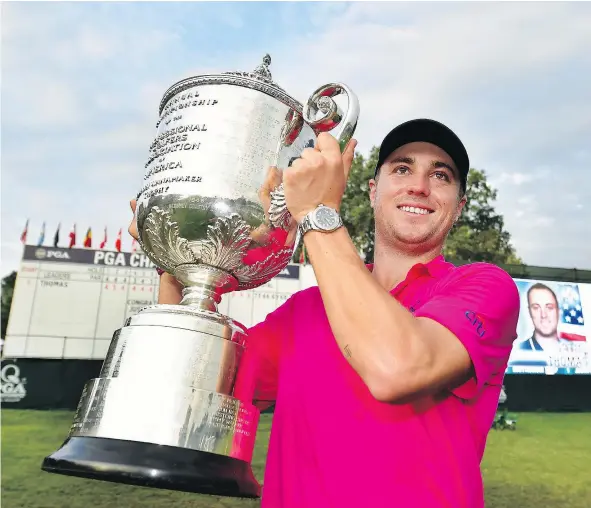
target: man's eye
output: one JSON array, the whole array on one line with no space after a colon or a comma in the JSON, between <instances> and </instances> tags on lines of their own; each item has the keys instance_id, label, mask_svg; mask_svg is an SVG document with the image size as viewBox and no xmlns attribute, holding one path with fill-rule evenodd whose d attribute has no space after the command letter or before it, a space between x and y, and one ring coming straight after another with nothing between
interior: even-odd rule
<instances>
[{"instance_id":1,"label":"man's eye","mask_svg":"<svg viewBox=\"0 0 591 508\"><path fill-rule=\"evenodd\" d=\"M404 174L409 171L409 168L405 166L399 166L394 169L394 171L395 173Z\"/></svg>"},{"instance_id":2,"label":"man's eye","mask_svg":"<svg viewBox=\"0 0 591 508\"><path fill-rule=\"evenodd\" d=\"M437 171L439 172L435 172L435 176L439 179L442 179L446 181L449 181L449 177L446 172Z\"/></svg>"}]
</instances>

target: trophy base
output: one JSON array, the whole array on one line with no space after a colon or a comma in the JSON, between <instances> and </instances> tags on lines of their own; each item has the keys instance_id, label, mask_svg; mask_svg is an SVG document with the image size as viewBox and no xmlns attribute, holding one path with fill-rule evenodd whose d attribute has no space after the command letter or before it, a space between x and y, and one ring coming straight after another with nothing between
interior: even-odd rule
<instances>
[{"instance_id":1,"label":"trophy base","mask_svg":"<svg viewBox=\"0 0 591 508\"><path fill-rule=\"evenodd\" d=\"M235 458L201 451L147 443L95 437L71 437L54 453L43 460L42 469L47 472L85 478L132 485L212 495L228 497L259 498L261 494L261 487L255 478L249 463Z\"/></svg>"}]
</instances>

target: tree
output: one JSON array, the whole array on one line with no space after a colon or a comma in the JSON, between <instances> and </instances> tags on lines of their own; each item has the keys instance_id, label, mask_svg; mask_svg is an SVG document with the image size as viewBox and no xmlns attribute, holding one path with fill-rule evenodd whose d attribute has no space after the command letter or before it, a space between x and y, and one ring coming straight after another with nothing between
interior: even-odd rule
<instances>
[{"instance_id":1,"label":"tree","mask_svg":"<svg viewBox=\"0 0 591 508\"><path fill-rule=\"evenodd\" d=\"M0 310L1 314L1 338L4 339L6 334L6 330L8 322L14 288L16 280L17 272L14 271L2 279L1 286L1 306Z\"/></svg>"},{"instance_id":2,"label":"tree","mask_svg":"<svg viewBox=\"0 0 591 508\"><path fill-rule=\"evenodd\" d=\"M497 197L497 190L491 187L487 180L485 171L471 168L467 184L467 201L459 220L449 234L444 251L447 258L463 262L489 262L495 264L522 264L510 242L510 233L504 229L504 220L501 214L496 213L493 204Z\"/></svg>"},{"instance_id":3,"label":"tree","mask_svg":"<svg viewBox=\"0 0 591 508\"><path fill-rule=\"evenodd\" d=\"M373 147L367 160L360 154L356 154L350 172L341 207L343 222L359 252L364 256L366 264L372 262L374 254L374 230L375 226L373 212L369 200L369 180L373 177L379 154L379 147Z\"/></svg>"}]
</instances>

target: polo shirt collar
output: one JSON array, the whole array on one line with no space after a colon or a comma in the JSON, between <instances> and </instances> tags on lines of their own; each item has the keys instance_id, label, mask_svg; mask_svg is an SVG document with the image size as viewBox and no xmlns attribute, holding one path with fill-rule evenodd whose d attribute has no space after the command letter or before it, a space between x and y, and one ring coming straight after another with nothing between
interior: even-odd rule
<instances>
[{"instance_id":1,"label":"polo shirt collar","mask_svg":"<svg viewBox=\"0 0 591 508\"><path fill-rule=\"evenodd\" d=\"M443 255L439 255L427 263L418 263L412 266L404 281L409 282L421 276L430 276L434 278L438 278L448 272L454 266L445 260ZM369 271L373 272L373 263L366 265Z\"/></svg>"},{"instance_id":2,"label":"polo shirt collar","mask_svg":"<svg viewBox=\"0 0 591 508\"><path fill-rule=\"evenodd\" d=\"M439 255L427 263L418 263L412 266L408 272L404 280L394 287L390 292L391 294L396 295L406 288L411 283L423 277L430 277L434 279L440 278L451 269L453 268L453 265L445 260L443 255ZM373 269L373 263L366 265L371 273Z\"/></svg>"}]
</instances>

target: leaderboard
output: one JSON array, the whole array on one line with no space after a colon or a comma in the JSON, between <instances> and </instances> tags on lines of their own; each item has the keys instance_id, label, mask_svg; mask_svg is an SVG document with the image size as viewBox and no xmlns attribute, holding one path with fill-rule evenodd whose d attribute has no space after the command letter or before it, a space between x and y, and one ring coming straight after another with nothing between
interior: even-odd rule
<instances>
[{"instance_id":1,"label":"leaderboard","mask_svg":"<svg viewBox=\"0 0 591 508\"><path fill-rule=\"evenodd\" d=\"M114 332L123 325L126 319L144 307L157 302L159 281L154 265L143 252L130 253L88 249L71 249L25 246L16 281L4 349L4 358L47 358L104 359ZM250 326L262 320L296 291L315 284L312 271L302 278L305 266L288 265L283 272L263 286L252 290L236 292L224 296L218 310L246 326Z\"/></svg>"}]
</instances>

